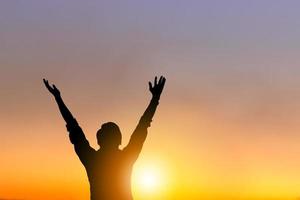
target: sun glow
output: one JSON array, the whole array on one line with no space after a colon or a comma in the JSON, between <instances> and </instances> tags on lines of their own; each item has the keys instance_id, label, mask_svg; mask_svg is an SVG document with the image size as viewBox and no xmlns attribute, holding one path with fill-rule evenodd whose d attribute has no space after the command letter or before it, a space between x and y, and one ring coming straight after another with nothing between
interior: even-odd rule
<instances>
[{"instance_id":1,"label":"sun glow","mask_svg":"<svg viewBox=\"0 0 300 200\"><path fill-rule=\"evenodd\" d=\"M140 173L139 178L140 185L143 189L148 191L152 191L158 188L160 183L160 179L158 171L154 169L146 169Z\"/></svg>"},{"instance_id":2,"label":"sun glow","mask_svg":"<svg viewBox=\"0 0 300 200\"><path fill-rule=\"evenodd\" d=\"M163 195L165 195L166 190L167 186L167 177L163 166L157 163L155 165L153 162L150 164L142 163L138 163L135 167L134 172L132 178L133 190L135 194L136 198L141 196L145 199L146 198L153 199L157 199Z\"/></svg>"},{"instance_id":3,"label":"sun glow","mask_svg":"<svg viewBox=\"0 0 300 200\"><path fill-rule=\"evenodd\" d=\"M156 167L144 167L146 168L141 168L135 172L134 180L135 184L140 192L147 193L154 193L158 192L158 191L162 185L162 176L158 168Z\"/></svg>"}]
</instances>

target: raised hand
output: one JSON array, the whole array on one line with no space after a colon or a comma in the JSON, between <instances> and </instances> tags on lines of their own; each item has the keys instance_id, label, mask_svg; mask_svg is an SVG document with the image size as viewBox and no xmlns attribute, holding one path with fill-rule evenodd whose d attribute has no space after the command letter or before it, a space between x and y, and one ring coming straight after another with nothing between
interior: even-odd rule
<instances>
[{"instance_id":1,"label":"raised hand","mask_svg":"<svg viewBox=\"0 0 300 200\"><path fill-rule=\"evenodd\" d=\"M48 82L48 80L44 79L43 80L43 81L46 87L53 96L56 97L60 96L60 92L53 83L52 88Z\"/></svg>"},{"instance_id":2,"label":"raised hand","mask_svg":"<svg viewBox=\"0 0 300 200\"><path fill-rule=\"evenodd\" d=\"M160 77L158 83L157 80L157 76L155 76L154 82L152 87L152 83L150 81L149 84L149 89L152 94L153 97L160 98L160 96L164 87L166 79L164 79L166 78L162 76Z\"/></svg>"}]
</instances>

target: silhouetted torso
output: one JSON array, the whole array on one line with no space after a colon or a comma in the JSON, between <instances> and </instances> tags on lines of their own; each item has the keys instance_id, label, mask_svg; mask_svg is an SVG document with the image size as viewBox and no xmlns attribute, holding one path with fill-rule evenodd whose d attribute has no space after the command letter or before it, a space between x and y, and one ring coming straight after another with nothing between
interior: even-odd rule
<instances>
[{"instance_id":1,"label":"silhouetted torso","mask_svg":"<svg viewBox=\"0 0 300 200\"><path fill-rule=\"evenodd\" d=\"M129 144L122 150L117 149L109 150L103 149L101 148L97 151L91 148L82 130L75 120L73 124L68 124L67 127L70 134L70 140L74 145L76 153L85 167L90 184L91 200L132 200L131 187L131 178L132 168L141 150L147 135L147 129L150 125L151 120L146 116L142 117L137 127L131 137ZM157 101L153 105L157 106Z\"/></svg>"},{"instance_id":2,"label":"silhouetted torso","mask_svg":"<svg viewBox=\"0 0 300 200\"><path fill-rule=\"evenodd\" d=\"M87 157L83 163L86 169L88 176L90 184L91 198L92 200L107 199L112 199L128 200L132 199L131 194L131 173L133 164L135 160L130 159L128 152L119 150L107 151L100 150L92 152Z\"/></svg>"}]
</instances>

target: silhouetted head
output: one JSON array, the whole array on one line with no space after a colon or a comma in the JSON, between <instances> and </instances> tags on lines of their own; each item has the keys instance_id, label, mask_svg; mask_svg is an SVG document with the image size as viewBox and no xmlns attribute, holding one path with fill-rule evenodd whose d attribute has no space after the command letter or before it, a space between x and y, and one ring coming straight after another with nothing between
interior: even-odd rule
<instances>
[{"instance_id":1,"label":"silhouetted head","mask_svg":"<svg viewBox=\"0 0 300 200\"><path fill-rule=\"evenodd\" d=\"M107 148L111 149L118 148L118 147L121 143L122 136L119 128L118 125L112 122L108 122L103 124L102 124L101 128L98 130L97 135L97 139L98 143L101 148Z\"/></svg>"}]
</instances>

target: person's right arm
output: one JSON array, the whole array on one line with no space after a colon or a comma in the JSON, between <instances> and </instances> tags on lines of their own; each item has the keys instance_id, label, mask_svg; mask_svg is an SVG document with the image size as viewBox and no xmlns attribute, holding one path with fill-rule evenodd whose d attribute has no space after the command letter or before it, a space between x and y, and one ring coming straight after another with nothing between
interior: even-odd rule
<instances>
[{"instance_id":1,"label":"person's right arm","mask_svg":"<svg viewBox=\"0 0 300 200\"><path fill-rule=\"evenodd\" d=\"M67 107L63 101L62 96L61 98L60 92L53 83L52 88L48 82L48 80L43 79L45 85L49 92L52 94L56 101L59 108L61 114L63 118L67 124L68 125L75 124L76 122L76 121L70 111Z\"/></svg>"},{"instance_id":2,"label":"person's right arm","mask_svg":"<svg viewBox=\"0 0 300 200\"><path fill-rule=\"evenodd\" d=\"M59 108L61 114L66 123L67 129L69 131L70 135L70 139L73 144L74 144L75 150L78 155L83 162L84 158L85 157L86 157L88 152L95 151L90 146L88 141L85 136L81 128L76 120L73 116L72 114L65 104L60 94L60 92L56 87L55 85L50 86L50 85L47 80L43 79L45 85L48 90L54 97L56 101Z\"/></svg>"}]
</instances>

